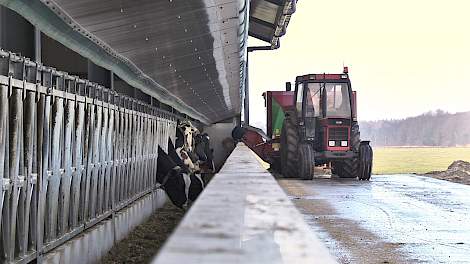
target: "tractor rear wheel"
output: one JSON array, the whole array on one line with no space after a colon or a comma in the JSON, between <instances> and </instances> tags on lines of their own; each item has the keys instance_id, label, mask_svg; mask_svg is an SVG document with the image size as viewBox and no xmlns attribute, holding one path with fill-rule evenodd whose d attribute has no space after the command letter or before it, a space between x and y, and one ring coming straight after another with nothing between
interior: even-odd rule
<instances>
[{"instance_id":1,"label":"tractor rear wheel","mask_svg":"<svg viewBox=\"0 0 470 264\"><path fill-rule=\"evenodd\" d=\"M352 125L351 130L350 143L353 151L357 153L359 152L359 148L361 141L360 137L360 133L359 126L357 122L354 122Z\"/></svg>"},{"instance_id":2,"label":"tractor rear wheel","mask_svg":"<svg viewBox=\"0 0 470 264\"><path fill-rule=\"evenodd\" d=\"M337 175L341 178L354 178L358 177L359 165L359 159L357 158L351 158L353 159L348 159L341 162L339 167L340 167L339 171L337 171Z\"/></svg>"},{"instance_id":3,"label":"tractor rear wheel","mask_svg":"<svg viewBox=\"0 0 470 264\"><path fill-rule=\"evenodd\" d=\"M297 176L297 158L298 136L297 131L294 120L291 118L286 117L281 131L281 140L280 144L281 160L281 165L282 173L284 177L292 178Z\"/></svg>"},{"instance_id":4,"label":"tractor rear wheel","mask_svg":"<svg viewBox=\"0 0 470 264\"><path fill-rule=\"evenodd\" d=\"M368 141L363 141L365 142L361 142L359 149L359 175L358 173L359 180L370 180L372 168L373 152L373 151Z\"/></svg>"},{"instance_id":5,"label":"tractor rear wheel","mask_svg":"<svg viewBox=\"0 0 470 264\"><path fill-rule=\"evenodd\" d=\"M313 178L314 174L314 169L315 163L314 156L314 152L313 148L311 144L300 144L299 149L299 175L302 179L306 180L310 180Z\"/></svg>"}]
</instances>

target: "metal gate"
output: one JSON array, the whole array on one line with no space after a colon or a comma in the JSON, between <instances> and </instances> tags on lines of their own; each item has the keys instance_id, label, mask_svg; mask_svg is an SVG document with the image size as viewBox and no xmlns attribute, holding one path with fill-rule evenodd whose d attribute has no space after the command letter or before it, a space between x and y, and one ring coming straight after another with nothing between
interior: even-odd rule
<instances>
[{"instance_id":1,"label":"metal gate","mask_svg":"<svg viewBox=\"0 0 470 264\"><path fill-rule=\"evenodd\" d=\"M176 116L101 86L36 63L10 53L0 51L0 177L1 181L0 210L1 214L0 231L0 262L27 262L34 260L104 219L113 217L115 212L159 187L156 176L158 144L166 150L169 137L174 141L176 130Z\"/></svg>"}]
</instances>

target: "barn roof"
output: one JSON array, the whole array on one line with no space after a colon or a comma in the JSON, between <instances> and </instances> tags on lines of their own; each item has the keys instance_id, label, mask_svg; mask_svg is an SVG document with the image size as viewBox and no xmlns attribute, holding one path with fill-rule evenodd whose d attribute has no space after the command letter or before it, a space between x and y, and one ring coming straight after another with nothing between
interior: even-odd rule
<instances>
[{"instance_id":1,"label":"barn roof","mask_svg":"<svg viewBox=\"0 0 470 264\"><path fill-rule=\"evenodd\" d=\"M0 4L7 6L23 16L47 35L92 61L96 64L112 71L126 82L181 112L206 123L212 123L240 114L241 92L244 84L247 33L269 42L275 47L280 35L278 31L284 28L280 23L285 23L287 18L284 13L292 9L291 4L292 0L252 0L250 5L248 0L65 0L20 0L14 1L0 0Z\"/></svg>"}]
</instances>

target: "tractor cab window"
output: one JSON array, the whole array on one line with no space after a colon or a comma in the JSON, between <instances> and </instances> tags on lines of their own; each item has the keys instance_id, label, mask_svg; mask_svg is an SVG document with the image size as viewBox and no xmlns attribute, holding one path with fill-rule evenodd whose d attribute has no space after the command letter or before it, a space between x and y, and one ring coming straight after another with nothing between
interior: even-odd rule
<instances>
[{"instance_id":1,"label":"tractor cab window","mask_svg":"<svg viewBox=\"0 0 470 264\"><path fill-rule=\"evenodd\" d=\"M302 109L302 105L303 87L303 83L298 83L297 89L296 100L295 107L296 105L297 113L301 113Z\"/></svg>"},{"instance_id":2,"label":"tractor cab window","mask_svg":"<svg viewBox=\"0 0 470 264\"><path fill-rule=\"evenodd\" d=\"M325 83L326 102L326 112L327 110L326 117L350 117L351 113L349 94L348 83Z\"/></svg>"},{"instance_id":3,"label":"tractor cab window","mask_svg":"<svg viewBox=\"0 0 470 264\"><path fill-rule=\"evenodd\" d=\"M308 88L306 95L306 103L305 116L308 117L317 117L321 116L321 109L320 105L321 95L321 84L319 83L308 83Z\"/></svg>"}]
</instances>

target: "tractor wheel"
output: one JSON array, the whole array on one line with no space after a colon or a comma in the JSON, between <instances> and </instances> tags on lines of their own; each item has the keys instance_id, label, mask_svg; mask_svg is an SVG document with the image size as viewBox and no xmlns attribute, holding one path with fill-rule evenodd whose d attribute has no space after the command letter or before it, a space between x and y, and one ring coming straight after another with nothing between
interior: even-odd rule
<instances>
[{"instance_id":1,"label":"tractor wheel","mask_svg":"<svg viewBox=\"0 0 470 264\"><path fill-rule=\"evenodd\" d=\"M341 162L340 169L340 170L336 172L338 173L337 175L341 178L355 178L358 176L359 164L359 159L355 158L351 159L347 159Z\"/></svg>"},{"instance_id":2,"label":"tractor wheel","mask_svg":"<svg viewBox=\"0 0 470 264\"><path fill-rule=\"evenodd\" d=\"M359 176L359 167L360 160L357 158L353 158L349 159L339 162L334 162L338 168L337 170L335 167L335 171L340 178L355 178ZM361 141L360 140L360 132L358 122L353 122L351 129L351 136L350 140L351 148L354 152L358 153L360 148Z\"/></svg>"},{"instance_id":3,"label":"tractor wheel","mask_svg":"<svg viewBox=\"0 0 470 264\"><path fill-rule=\"evenodd\" d=\"M363 141L365 142L361 142L359 150L359 175L358 173L359 180L370 180L372 168L373 152L373 151L368 141Z\"/></svg>"},{"instance_id":4,"label":"tractor wheel","mask_svg":"<svg viewBox=\"0 0 470 264\"><path fill-rule=\"evenodd\" d=\"M332 162L331 167L331 173L335 175L339 175L341 172L341 162Z\"/></svg>"},{"instance_id":5,"label":"tractor wheel","mask_svg":"<svg viewBox=\"0 0 470 264\"><path fill-rule=\"evenodd\" d=\"M270 170L272 170L279 173L283 173L282 172L280 161L280 157L279 157L275 158L276 159L270 161Z\"/></svg>"},{"instance_id":6,"label":"tractor wheel","mask_svg":"<svg viewBox=\"0 0 470 264\"><path fill-rule=\"evenodd\" d=\"M334 175L332 174L336 175L338 170L338 168L334 165L332 163L331 168L331 174Z\"/></svg>"},{"instance_id":7,"label":"tractor wheel","mask_svg":"<svg viewBox=\"0 0 470 264\"><path fill-rule=\"evenodd\" d=\"M290 118L286 117L281 131L281 140L280 144L281 160L281 167L282 173L284 177L292 178L297 176L297 156L298 136L296 127L294 121Z\"/></svg>"},{"instance_id":8,"label":"tractor wheel","mask_svg":"<svg viewBox=\"0 0 470 264\"><path fill-rule=\"evenodd\" d=\"M358 151L359 153L359 148L361 141L360 137L360 133L359 126L357 122L354 122L351 128L351 134L350 143L352 147L352 150L357 153Z\"/></svg>"},{"instance_id":9,"label":"tractor wheel","mask_svg":"<svg viewBox=\"0 0 470 264\"><path fill-rule=\"evenodd\" d=\"M299 147L298 153L299 157L299 175L302 179L306 180L310 180L313 178L314 174L314 165L315 167L314 152L313 147L309 144L301 144Z\"/></svg>"}]
</instances>

